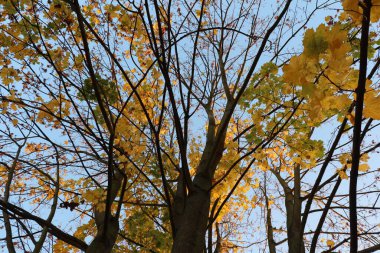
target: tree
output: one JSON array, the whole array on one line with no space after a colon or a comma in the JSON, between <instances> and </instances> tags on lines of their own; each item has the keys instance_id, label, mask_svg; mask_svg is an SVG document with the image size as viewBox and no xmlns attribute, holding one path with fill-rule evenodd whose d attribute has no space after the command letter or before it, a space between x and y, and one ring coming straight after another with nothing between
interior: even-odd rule
<instances>
[{"instance_id":1,"label":"tree","mask_svg":"<svg viewBox=\"0 0 380 253\"><path fill-rule=\"evenodd\" d=\"M1 158L2 198L0 203L4 225L4 244L9 252L141 252L225 252L231 250L244 251L248 246L267 251L306 252L345 250L348 242L352 252L372 252L380 247L375 238L380 228L371 223L377 219L378 169L368 165L369 154L376 153L379 144L374 134L380 118L378 78L378 36L376 29L380 16L379 0L300 3L290 1L195 1L148 1L8 0L1 2L1 117ZM316 13L326 14L332 7L339 11L314 28L310 23ZM318 131L331 130L331 144L327 136L318 137ZM369 190L357 189L357 182L361 186L372 186Z\"/></svg>"}]
</instances>

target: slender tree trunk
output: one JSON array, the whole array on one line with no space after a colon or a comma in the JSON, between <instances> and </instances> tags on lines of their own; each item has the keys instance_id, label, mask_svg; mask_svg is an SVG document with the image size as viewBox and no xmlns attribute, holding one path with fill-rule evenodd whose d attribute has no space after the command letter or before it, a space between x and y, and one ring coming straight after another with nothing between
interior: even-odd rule
<instances>
[{"instance_id":1,"label":"slender tree trunk","mask_svg":"<svg viewBox=\"0 0 380 253\"><path fill-rule=\"evenodd\" d=\"M302 203L300 197L301 182L300 179L300 166L296 164L294 171L294 195L289 187L285 188L285 200L287 220L287 227L288 243L289 253L304 253L305 249L303 239L303 233L301 215L301 211Z\"/></svg>"},{"instance_id":2,"label":"slender tree trunk","mask_svg":"<svg viewBox=\"0 0 380 253\"><path fill-rule=\"evenodd\" d=\"M291 253L303 253L305 252L302 234L301 225L301 214L296 211L297 209L294 204L295 200L295 198L290 194L292 193L288 193L286 197L286 206L287 224L288 246L288 252Z\"/></svg>"},{"instance_id":3,"label":"slender tree trunk","mask_svg":"<svg viewBox=\"0 0 380 253\"><path fill-rule=\"evenodd\" d=\"M296 165L295 167L294 182L294 188L293 211L293 215L292 234L293 232L295 238L294 245L294 251L291 252L305 252L303 240L302 218L301 214L302 208L301 193L301 174L300 176L301 170L300 165Z\"/></svg>"},{"instance_id":4,"label":"slender tree trunk","mask_svg":"<svg viewBox=\"0 0 380 253\"><path fill-rule=\"evenodd\" d=\"M271 208L269 205L268 197L265 194L266 199L267 217L266 216L267 236L269 251L269 253L276 253L276 245L274 240L274 236L272 222L271 216L272 216L271 212Z\"/></svg>"},{"instance_id":5,"label":"slender tree trunk","mask_svg":"<svg viewBox=\"0 0 380 253\"><path fill-rule=\"evenodd\" d=\"M16 253L15 248L13 244L12 235L12 229L11 225L10 218L5 208L3 211L3 215L5 230L6 231L5 236L7 247L9 253ZM16 166L11 166L13 167L8 168L8 176L7 181L5 186L4 199L5 203L8 203L9 198L10 194L10 188L12 183L15 167Z\"/></svg>"},{"instance_id":6,"label":"slender tree trunk","mask_svg":"<svg viewBox=\"0 0 380 253\"><path fill-rule=\"evenodd\" d=\"M219 223L216 223L216 232L217 236L216 247L214 253L221 253L221 238L219 228Z\"/></svg>"},{"instance_id":7,"label":"slender tree trunk","mask_svg":"<svg viewBox=\"0 0 380 253\"><path fill-rule=\"evenodd\" d=\"M366 79L367 77L367 62L368 54L369 32L370 20L371 0L365 0L362 4L361 8L363 8L362 25L360 47L360 60L359 75L358 86L356 91L355 123L353 133L352 162L350 177L349 202L350 226L350 253L356 253L358 250L357 221L357 201L356 199L358 171L360 160L361 131L362 118L364 99Z\"/></svg>"},{"instance_id":8,"label":"slender tree trunk","mask_svg":"<svg viewBox=\"0 0 380 253\"><path fill-rule=\"evenodd\" d=\"M272 216L271 209L268 196L267 193L267 177L265 173L264 175L264 182L263 193L265 198L266 212L266 222L267 238L269 250L269 253L276 253L276 244L274 240L274 233L272 223Z\"/></svg>"},{"instance_id":9,"label":"slender tree trunk","mask_svg":"<svg viewBox=\"0 0 380 253\"><path fill-rule=\"evenodd\" d=\"M10 195L11 187L18 160L22 149L23 145L19 146L17 151L16 156L11 166L12 167L7 167L8 171L6 185L5 183L4 195L3 199L6 204L8 203ZM10 218L5 208L3 211L4 224L6 233L5 236L7 247L9 253L16 253L15 248L13 244L12 237L12 229L11 225Z\"/></svg>"}]
</instances>

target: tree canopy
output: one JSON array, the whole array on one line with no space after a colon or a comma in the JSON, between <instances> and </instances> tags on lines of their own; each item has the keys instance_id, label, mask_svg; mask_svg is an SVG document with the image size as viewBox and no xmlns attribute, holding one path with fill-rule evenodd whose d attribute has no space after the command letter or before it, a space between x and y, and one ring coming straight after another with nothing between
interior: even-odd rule
<instances>
[{"instance_id":1,"label":"tree canopy","mask_svg":"<svg viewBox=\"0 0 380 253\"><path fill-rule=\"evenodd\" d=\"M380 0L268 1L254 0L202 1L170 0L2 0L0 4L0 171L1 251L16 252L96 253L148 252L199 253L246 252L292 253L317 252L374 252L380 249L379 121L380 117Z\"/></svg>"}]
</instances>

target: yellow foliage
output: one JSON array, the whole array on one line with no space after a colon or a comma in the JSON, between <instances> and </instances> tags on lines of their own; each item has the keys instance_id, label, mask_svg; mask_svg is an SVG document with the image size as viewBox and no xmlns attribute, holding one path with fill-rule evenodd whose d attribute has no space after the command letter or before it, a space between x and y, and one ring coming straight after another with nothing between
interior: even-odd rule
<instances>
[{"instance_id":1,"label":"yellow foliage","mask_svg":"<svg viewBox=\"0 0 380 253\"><path fill-rule=\"evenodd\" d=\"M348 179L348 175L346 174L345 170L341 169L337 171L338 174L341 179Z\"/></svg>"},{"instance_id":2,"label":"yellow foliage","mask_svg":"<svg viewBox=\"0 0 380 253\"><path fill-rule=\"evenodd\" d=\"M80 252L80 250L60 240L58 240L54 243L53 248L55 253L66 253L70 252L73 253Z\"/></svg>"},{"instance_id":3,"label":"yellow foliage","mask_svg":"<svg viewBox=\"0 0 380 253\"><path fill-rule=\"evenodd\" d=\"M355 117L352 113L348 113L350 114L347 114L347 118L353 126L355 123Z\"/></svg>"},{"instance_id":4,"label":"yellow foliage","mask_svg":"<svg viewBox=\"0 0 380 253\"><path fill-rule=\"evenodd\" d=\"M330 27L321 24L316 30L308 29L305 34L303 42L304 50L301 55L292 57L289 63L283 67L283 80L288 83L298 86L302 88L301 94L307 99L307 102L301 106L303 111L307 111L310 118L310 122L321 122L327 115L327 117L347 109L352 102L348 93L342 93L342 89L352 89L356 88L357 82L357 76L351 66L352 60L350 54L351 46L348 40L348 36L347 31L341 29L341 26L337 25Z\"/></svg>"},{"instance_id":5,"label":"yellow foliage","mask_svg":"<svg viewBox=\"0 0 380 253\"><path fill-rule=\"evenodd\" d=\"M332 247L335 245L335 242L331 240L327 240L326 243L327 246Z\"/></svg>"},{"instance_id":6,"label":"yellow foliage","mask_svg":"<svg viewBox=\"0 0 380 253\"><path fill-rule=\"evenodd\" d=\"M370 168L368 164L366 163L362 164L360 164L358 170L362 172L367 172Z\"/></svg>"},{"instance_id":7,"label":"yellow foliage","mask_svg":"<svg viewBox=\"0 0 380 253\"><path fill-rule=\"evenodd\" d=\"M364 3L364 2L357 0L344 0L342 4L345 12L343 13L341 18L346 18L347 16L351 17L354 22L359 23L360 23L362 18L363 10L359 3L365 4ZM376 22L380 20L380 0L372 0L371 3L372 3L371 12L371 22Z\"/></svg>"},{"instance_id":8,"label":"yellow foliage","mask_svg":"<svg viewBox=\"0 0 380 253\"><path fill-rule=\"evenodd\" d=\"M37 116L37 122L42 123L46 120L47 121L49 122L53 122L55 127L59 127L59 119L64 117L70 115L70 110L71 106L69 101L60 96L59 98L50 100L50 101L42 105L40 108L41 109Z\"/></svg>"},{"instance_id":9,"label":"yellow foliage","mask_svg":"<svg viewBox=\"0 0 380 253\"><path fill-rule=\"evenodd\" d=\"M315 33L313 29L308 29L305 33L303 43L304 49L304 53L306 57L317 58L318 60L319 54L323 53L326 49L327 49L328 45L327 41L324 35L324 26L319 26Z\"/></svg>"},{"instance_id":10,"label":"yellow foliage","mask_svg":"<svg viewBox=\"0 0 380 253\"><path fill-rule=\"evenodd\" d=\"M365 106L363 110L363 116L367 118L372 118L378 120L380 120L380 95L376 94L378 93L374 91L368 91L370 92L366 92L365 95L364 102Z\"/></svg>"},{"instance_id":11,"label":"yellow foliage","mask_svg":"<svg viewBox=\"0 0 380 253\"><path fill-rule=\"evenodd\" d=\"M289 64L285 65L283 69L284 73L283 78L286 82L297 84L304 84L310 82L312 82L315 76L315 74L317 70L316 62L305 57L305 56L301 55L300 56L296 56L291 58Z\"/></svg>"}]
</instances>

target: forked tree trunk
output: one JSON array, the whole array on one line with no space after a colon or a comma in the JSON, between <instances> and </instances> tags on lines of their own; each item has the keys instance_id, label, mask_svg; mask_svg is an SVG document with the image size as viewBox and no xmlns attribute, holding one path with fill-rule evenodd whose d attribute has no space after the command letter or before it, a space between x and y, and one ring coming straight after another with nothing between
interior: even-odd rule
<instances>
[{"instance_id":1,"label":"forked tree trunk","mask_svg":"<svg viewBox=\"0 0 380 253\"><path fill-rule=\"evenodd\" d=\"M291 253L303 253L305 252L305 248L303 240L303 236L301 222L301 213L297 212L297 203L296 205L293 203L297 202L293 196L292 197L288 199L286 197L286 206L287 224L288 246L288 252Z\"/></svg>"},{"instance_id":2,"label":"forked tree trunk","mask_svg":"<svg viewBox=\"0 0 380 253\"><path fill-rule=\"evenodd\" d=\"M209 120L206 138L206 144L195 176L191 184L191 188L187 192L182 174L179 178L173 207L174 211L174 231L172 253L202 253L205 248L205 237L209 220L210 198L210 191L215 171L222 157L224 149L224 145L228 123L223 130L216 130L216 123L212 111L208 111ZM222 125L230 119L225 114L222 118L220 125ZM226 112L231 111L231 105L229 102L226 107Z\"/></svg>"},{"instance_id":3,"label":"forked tree trunk","mask_svg":"<svg viewBox=\"0 0 380 253\"><path fill-rule=\"evenodd\" d=\"M119 226L118 221L115 217L111 216L109 221L108 224L107 232L105 237L103 237L103 233L104 223L103 221L100 225L97 224L98 229L97 234L93 241L91 243L86 251L86 253L111 253L114 245L116 241L119 229ZM104 212L99 212L95 217L95 218L100 215L104 217Z\"/></svg>"},{"instance_id":4,"label":"forked tree trunk","mask_svg":"<svg viewBox=\"0 0 380 253\"><path fill-rule=\"evenodd\" d=\"M174 240L172 249L172 253L202 253L205 248L205 236L209 219L210 199L210 189L212 185L212 179L217 165L222 157L223 145L217 149L214 156L210 155L213 148L213 138L209 138L210 141L206 145L198 170L198 172L194 178L191 191L188 193L185 191L184 182L180 176L174 204L174 219L175 227Z\"/></svg>"},{"instance_id":5,"label":"forked tree trunk","mask_svg":"<svg viewBox=\"0 0 380 253\"><path fill-rule=\"evenodd\" d=\"M294 174L294 194L292 189L288 186L287 182L283 179L277 171L271 170L276 177L279 181L284 191L285 198L286 216L286 224L288 240L288 253L305 253L305 247L303 239L302 216L301 210L302 206L302 202L300 196L301 185L300 176L300 167L295 165Z\"/></svg>"}]
</instances>

